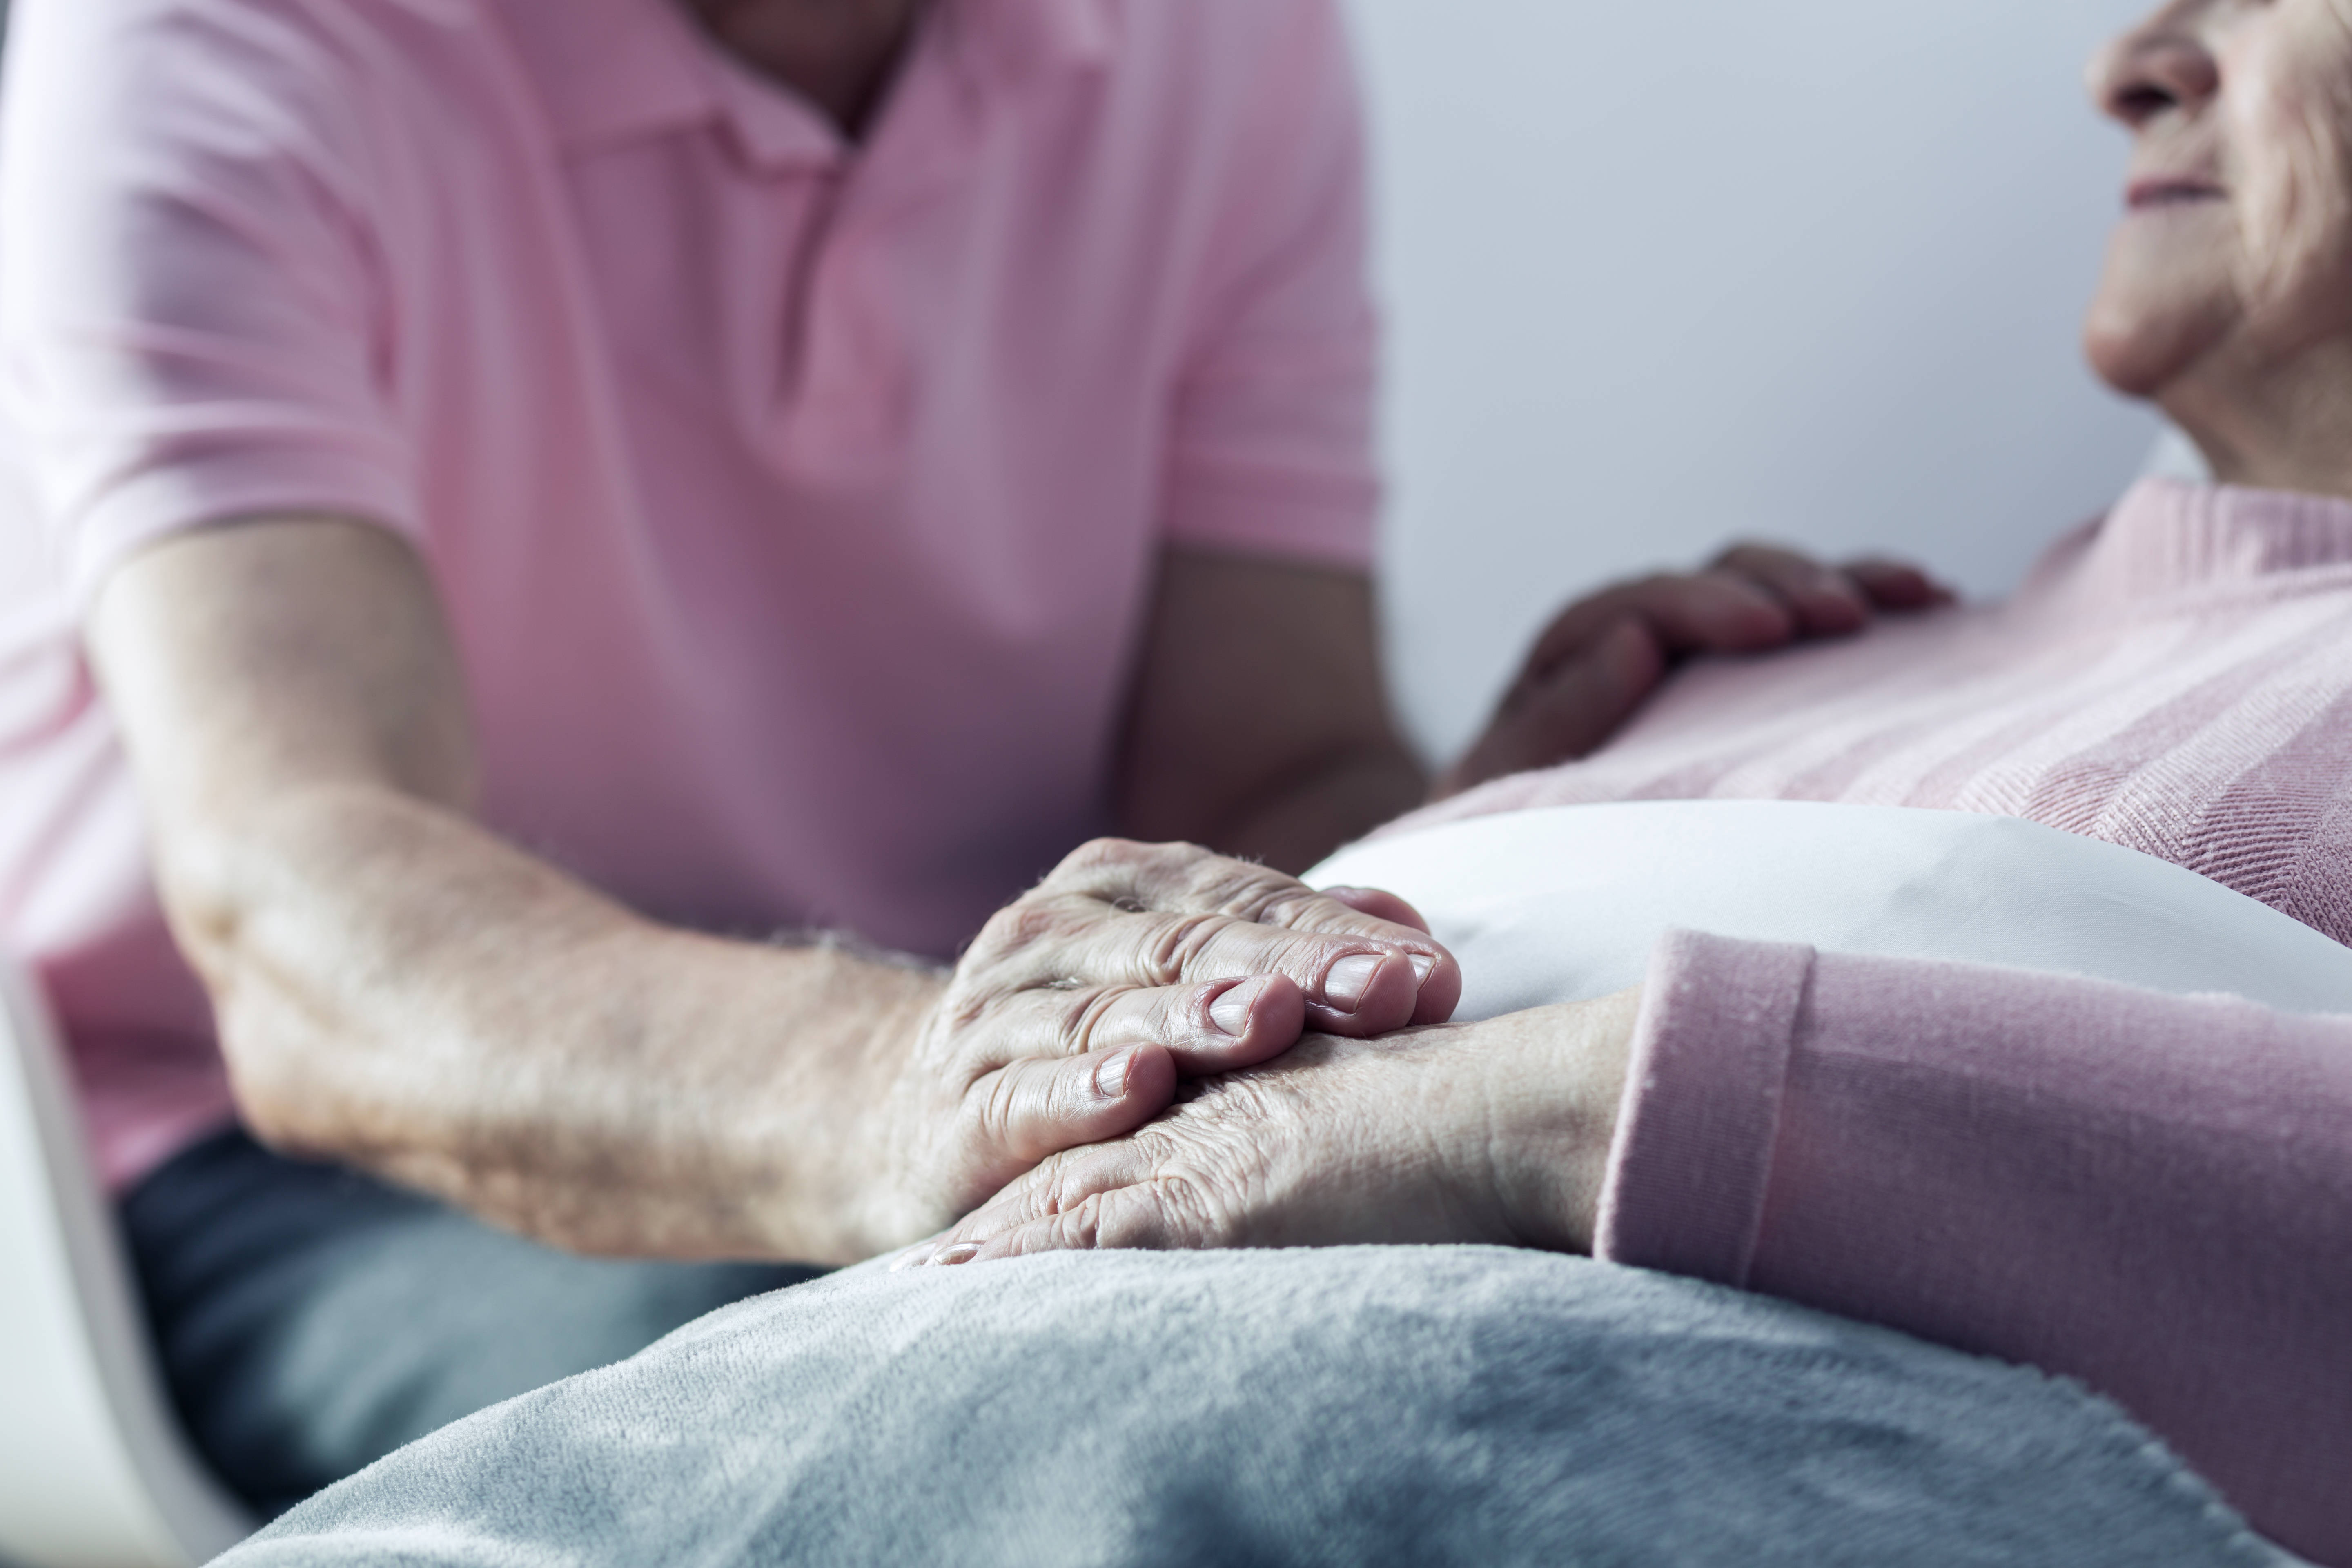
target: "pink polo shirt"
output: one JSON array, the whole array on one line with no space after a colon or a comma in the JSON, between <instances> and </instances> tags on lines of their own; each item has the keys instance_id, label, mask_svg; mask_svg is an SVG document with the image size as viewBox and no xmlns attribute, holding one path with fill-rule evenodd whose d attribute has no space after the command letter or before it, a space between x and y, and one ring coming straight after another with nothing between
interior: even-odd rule
<instances>
[{"instance_id":1,"label":"pink polo shirt","mask_svg":"<svg viewBox=\"0 0 2352 1568\"><path fill-rule=\"evenodd\" d=\"M78 617L114 564L161 535L257 512L335 512L374 521L415 543L446 596L467 674L492 826L658 919L746 935L816 924L940 955L1108 818L1108 769L1157 552L1168 543L1364 567L1375 494L1368 442L1374 331L1364 283L1360 129L1343 37L1329 0L937 0L869 142L847 148L819 115L712 47L669 0L19 0L10 37L0 155L0 386L15 468L0 526L0 942L36 963L69 1031L108 1175L128 1183L226 1113L205 1002L163 931L124 761L78 645Z\"/></svg>"}]
</instances>

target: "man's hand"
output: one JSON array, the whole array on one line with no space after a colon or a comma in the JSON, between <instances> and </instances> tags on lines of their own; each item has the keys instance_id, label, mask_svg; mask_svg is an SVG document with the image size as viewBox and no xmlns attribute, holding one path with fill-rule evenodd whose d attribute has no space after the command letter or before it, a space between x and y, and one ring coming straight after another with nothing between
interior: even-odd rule
<instances>
[{"instance_id":1,"label":"man's hand","mask_svg":"<svg viewBox=\"0 0 2352 1568\"><path fill-rule=\"evenodd\" d=\"M1462 990L1459 968L1402 900L1369 890L1318 895L1285 875L1191 847L1102 841L1076 853L1037 889L991 921L921 1024L911 1051L898 1037L879 1036L875 1068L892 1087L877 1108L887 1169L872 1173L870 1232L876 1246L896 1245L960 1215L1049 1154L1131 1132L1170 1106L1180 1080L1259 1066L1294 1046L1307 1027L1360 1039L1448 1019Z\"/></svg>"},{"instance_id":2,"label":"man's hand","mask_svg":"<svg viewBox=\"0 0 2352 1568\"><path fill-rule=\"evenodd\" d=\"M1444 799L1496 777L1575 760L1601 747L1654 691L1678 660L1700 654L1757 654L1805 639L1851 635L1864 628L1876 612L1921 609L1950 602L1950 593L1912 566L1867 559L1833 569L1786 550L1748 543L1731 548L1700 574L1659 575L1609 589L1568 607L1542 634L1486 731L1439 782L1432 798Z\"/></svg>"},{"instance_id":3,"label":"man's hand","mask_svg":"<svg viewBox=\"0 0 2352 1568\"><path fill-rule=\"evenodd\" d=\"M1639 1006L1638 992L1465 1026L1421 1029L1370 1044L1316 1036L1269 1066L1215 1079L1133 1137L1052 1157L907 1261L950 1265L1055 1250L1485 1242L1589 1252Z\"/></svg>"},{"instance_id":4,"label":"man's hand","mask_svg":"<svg viewBox=\"0 0 2352 1568\"><path fill-rule=\"evenodd\" d=\"M1134 1129L1167 1106L1178 1075L1263 1063L1312 1027L1362 1035L1448 1017L1462 985L1457 969L1398 900L1367 893L1318 898L1280 875L1193 850L1097 846L1000 917L950 978L820 947L732 941L650 921L473 820L474 754L461 670L428 572L397 535L354 521L285 517L161 541L118 567L100 597L90 643L142 785L166 910L210 994L244 1118L277 1146L358 1164L537 1238L586 1252L848 1262L937 1230L1045 1153Z\"/></svg>"}]
</instances>

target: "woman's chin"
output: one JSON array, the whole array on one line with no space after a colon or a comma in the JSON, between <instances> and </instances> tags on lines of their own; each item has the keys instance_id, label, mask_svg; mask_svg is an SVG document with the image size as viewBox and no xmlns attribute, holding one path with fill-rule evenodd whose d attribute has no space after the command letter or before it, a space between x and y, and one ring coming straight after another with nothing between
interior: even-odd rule
<instances>
[{"instance_id":1,"label":"woman's chin","mask_svg":"<svg viewBox=\"0 0 2352 1568\"><path fill-rule=\"evenodd\" d=\"M2114 391L2135 399L2154 400L2176 379L2208 353L2223 334L2216 330L2210 312L2151 311L2114 308L2104 298L2093 307L2084 325L2082 346L2090 367Z\"/></svg>"},{"instance_id":2,"label":"woman's chin","mask_svg":"<svg viewBox=\"0 0 2352 1568\"><path fill-rule=\"evenodd\" d=\"M2239 323L2239 297L2226 256L2216 247L2179 243L2186 237L2137 214L2119 226L2111 239L2098 289L2085 318L2082 342L2091 367L2110 387L2129 397L2150 399L2230 336Z\"/></svg>"},{"instance_id":3,"label":"woman's chin","mask_svg":"<svg viewBox=\"0 0 2352 1568\"><path fill-rule=\"evenodd\" d=\"M2084 342L2084 355L2094 374L2112 390L2128 398L2153 401L2177 366L2160 362L2136 342L2106 336L2095 330L2085 331Z\"/></svg>"}]
</instances>

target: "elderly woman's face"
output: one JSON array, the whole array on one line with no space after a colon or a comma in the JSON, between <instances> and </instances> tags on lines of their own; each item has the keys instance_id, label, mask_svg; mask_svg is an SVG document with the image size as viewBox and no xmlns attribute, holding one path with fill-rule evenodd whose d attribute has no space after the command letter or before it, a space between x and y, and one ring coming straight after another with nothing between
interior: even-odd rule
<instances>
[{"instance_id":1,"label":"elderly woman's face","mask_svg":"<svg viewBox=\"0 0 2352 1568\"><path fill-rule=\"evenodd\" d=\"M2330 338L2352 338L2352 0L2179 0L2109 47L2092 66L2091 87L2102 108L2135 133L2126 215L2116 231L2084 335L2094 366L2123 392L2154 396L2177 376L2217 352L2276 363Z\"/></svg>"}]
</instances>

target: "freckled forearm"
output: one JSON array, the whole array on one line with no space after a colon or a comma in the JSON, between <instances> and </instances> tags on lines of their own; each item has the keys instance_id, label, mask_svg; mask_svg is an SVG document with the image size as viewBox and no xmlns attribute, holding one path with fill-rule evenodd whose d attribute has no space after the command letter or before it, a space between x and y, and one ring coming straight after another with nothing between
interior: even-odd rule
<instances>
[{"instance_id":1,"label":"freckled forearm","mask_svg":"<svg viewBox=\"0 0 2352 1568\"><path fill-rule=\"evenodd\" d=\"M841 1148L840 1093L895 1042L903 1047L938 984L929 977L824 952L790 952L718 941L654 926L450 813L387 791L362 786L299 791L225 832L165 843L166 899L213 992L241 1104L260 1132L283 1145L355 1163L454 1201L509 1227L582 1250L698 1256L853 1258L853 1152Z\"/></svg>"},{"instance_id":2,"label":"freckled forearm","mask_svg":"<svg viewBox=\"0 0 2352 1568\"><path fill-rule=\"evenodd\" d=\"M241 1110L257 1132L279 1144L361 1164L551 1242L603 1252L849 1259L866 1252L878 1212L857 1202L876 1157L870 1111L904 1068L936 979L838 953L722 942L656 925L485 830L469 815L478 773L463 668L426 564L399 536L362 519L257 517L157 542L116 567L92 611L88 645L142 790L162 894L179 942L207 984Z\"/></svg>"}]
</instances>

